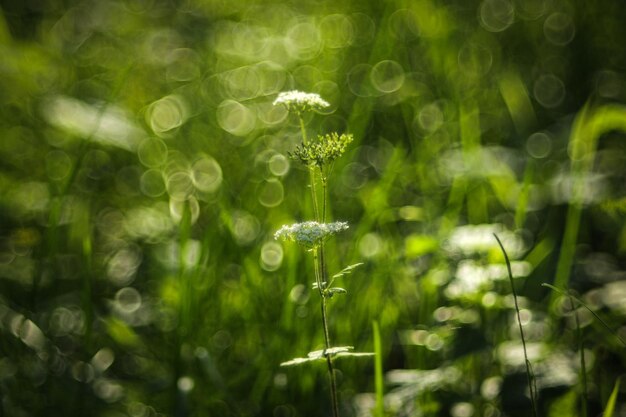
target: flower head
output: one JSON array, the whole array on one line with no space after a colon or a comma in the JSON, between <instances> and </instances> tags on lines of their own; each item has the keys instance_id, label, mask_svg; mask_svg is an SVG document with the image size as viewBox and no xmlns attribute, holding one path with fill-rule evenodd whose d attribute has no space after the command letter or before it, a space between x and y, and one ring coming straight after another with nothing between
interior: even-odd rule
<instances>
[{"instance_id":1,"label":"flower head","mask_svg":"<svg viewBox=\"0 0 626 417\"><path fill-rule=\"evenodd\" d=\"M321 223L313 221L308 221L301 223L297 223L290 225L284 225L274 235L275 239L279 239L293 241L308 249L316 249L325 240L341 231L348 229L348 224L345 222Z\"/></svg>"},{"instance_id":2,"label":"flower head","mask_svg":"<svg viewBox=\"0 0 626 417\"><path fill-rule=\"evenodd\" d=\"M290 156L294 159L298 159L304 164L309 166L314 165L321 167L325 164L331 163L345 152L347 145L353 141L353 136L350 134L340 134L334 133L323 135L318 135L317 141L304 144L298 145L294 151Z\"/></svg>"},{"instance_id":3,"label":"flower head","mask_svg":"<svg viewBox=\"0 0 626 417\"><path fill-rule=\"evenodd\" d=\"M273 105L283 104L289 112L294 112L297 114L312 110L320 110L328 107L331 105L321 98L318 94L312 93L307 93L295 90L279 93L278 97L274 100Z\"/></svg>"}]
</instances>

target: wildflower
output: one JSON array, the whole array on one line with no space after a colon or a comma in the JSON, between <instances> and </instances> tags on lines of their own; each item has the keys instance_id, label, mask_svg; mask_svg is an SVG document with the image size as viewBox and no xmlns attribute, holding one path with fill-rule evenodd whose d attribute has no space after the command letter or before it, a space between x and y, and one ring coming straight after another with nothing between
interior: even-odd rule
<instances>
[{"instance_id":1,"label":"wildflower","mask_svg":"<svg viewBox=\"0 0 626 417\"><path fill-rule=\"evenodd\" d=\"M317 141L304 144L298 145L295 150L290 156L294 159L299 159L304 165L316 165L321 168L325 164L331 163L345 152L346 146L354 140L352 134L343 134L339 135L333 132L333 133L318 136Z\"/></svg>"},{"instance_id":2,"label":"wildflower","mask_svg":"<svg viewBox=\"0 0 626 417\"><path fill-rule=\"evenodd\" d=\"M301 223L297 223L290 225L284 225L274 235L275 239L279 239L293 241L308 249L316 249L325 240L341 231L348 229L349 225L345 222L321 223L313 221L308 221Z\"/></svg>"},{"instance_id":3,"label":"wildflower","mask_svg":"<svg viewBox=\"0 0 626 417\"><path fill-rule=\"evenodd\" d=\"M321 98L318 94L301 92L296 90L285 92L280 93L273 103L273 105L283 104L289 112L294 112L297 114L312 110L320 110L328 107L331 105Z\"/></svg>"}]
</instances>

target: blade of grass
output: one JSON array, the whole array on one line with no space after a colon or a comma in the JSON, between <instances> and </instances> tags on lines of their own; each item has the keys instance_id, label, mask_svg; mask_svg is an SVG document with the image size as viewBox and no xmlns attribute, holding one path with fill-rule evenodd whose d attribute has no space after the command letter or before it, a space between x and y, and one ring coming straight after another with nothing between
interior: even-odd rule
<instances>
[{"instance_id":1,"label":"blade of grass","mask_svg":"<svg viewBox=\"0 0 626 417\"><path fill-rule=\"evenodd\" d=\"M384 417L384 397L383 376L382 355L382 351L379 325L377 321L373 321L372 325L373 327L374 346L375 358L375 381L376 403L374 413L375 417Z\"/></svg>"},{"instance_id":2,"label":"blade of grass","mask_svg":"<svg viewBox=\"0 0 626 417\"><path fill-rule=\"evenodd\" d=\"M535 395L536 391L533 384L533 375L530 363L528 359L525 338L522 325L516 291L515 289L511 267L509 258L506 251L497 235L493 234L499 245L504 256L510 281L513 295L519 328L522 341L529 389L532 406L533 416L537 417L537 411Z\"/></svg>"},{"instance_id":3,"label":"blade of grass","mask_svg":"<svg viewBox=\"0 0 626 417\"><path fill-rule=\"evenodd\" d=\"M619 391L620 380L619 377L616 381L615 385L611 394L608 401L603 414L603 417L612 417L614 412L616 402L618 393Z\"/></svg>"},{"instance_id":4,"label":"blade of grass","mask_svg":"<svg viewBox=\"0 0 626 417\"><path fill-rule=\"evenodd\" d=\"M567 287L574 258L580 223L586 192L586 179L592 168L596 153L597 142L603 133L613 130L626 131L626 119L623 106L607 105L598 108L592 109L590 104L586 104L577 115L574 121L569 139L570 143L571 156L570 167L573 179L571 197L566 216L565 227L554 283L557 287ZM554 297L549 304L554 305Z\"/></svg>"},{"instance_id":5,"label":"blade of grass","mask_svg":"<svg viewBox=\"0 0 626 417\"><path fill-rule=\"evenodd\" d=\"M626 347L626 341L623 340L616 331L613 330L604 320L588 306L581 300L573 295L571 295L569 291L566 291L559 288L550 284L544 283L543 282L542 286L547 287L558 293L562 295L571 297L572 299L576 301L585 308L603 325L607 331L613 335Z\"/></svg>"}]
</instances>

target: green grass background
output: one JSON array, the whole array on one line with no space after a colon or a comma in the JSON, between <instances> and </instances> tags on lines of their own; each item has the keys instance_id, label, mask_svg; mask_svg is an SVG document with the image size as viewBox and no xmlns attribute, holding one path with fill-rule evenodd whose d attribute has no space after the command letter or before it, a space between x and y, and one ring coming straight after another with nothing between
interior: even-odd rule
<instances>
[{"instance_id":1,"label":"green grass background","mask_svg":"<svg viewBox=\"0 0 626 417\"><path fill-rule=\"evenodd\" d=\"M221 0L2 1L0 7L0 414L8 416L238 416L311 417L331 414L324 363L282 369L278 364L322 347L323 340L310 258L294 246L272 239L280 225L312 218L306 172L286 156L299 142L299 122L271 104L279 92L294 89L318 93L332 105L324 114L309 114L305 125L310 135L335 131L355 135L349 150L335 165L330 185L330 218L350 222L351 228L328 243L330 272L358 262L365 264L341 282L349 294L334 297L329 309L333 343L381 353L384 385L372 358L338 358L341 411L346 416L381 415L374 389L384 386L384 414L392 416L529 416L531 412L515 313L501 253L490 233L496 230L519 269L515 280L539 396L539 416L584 416L579 354L581 345L587 358L587 416L602 412L626 367L624 348L616 336L626 337L626 147L625 7L617 0L587 2L522 0L300 1L296 2ZM582 329L579 337L568 300L540 284L572 289L611 328L609 332L587 309L577 309ZM614 416L626 416L625 393L617 391ZM375 320L380 346L371 330Z\"/></svg>"}]
</instances>

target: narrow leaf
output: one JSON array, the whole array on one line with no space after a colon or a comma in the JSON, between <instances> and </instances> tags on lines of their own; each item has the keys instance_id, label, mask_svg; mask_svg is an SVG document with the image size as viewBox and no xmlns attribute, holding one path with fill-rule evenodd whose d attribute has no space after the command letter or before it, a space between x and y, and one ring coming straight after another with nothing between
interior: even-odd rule
<instances>
[{"instance_id":1,"label":"narrow leaf","mask_svg":"<svg viewBox=\"0 0 626 417\"><path fill-rule=\"evenodd\" d=\"M549 288L558 293L562 295L570 297L584 307L606 328L608 332L612 334L626 347L626 341L623 340L616 331L615 331L601 318L588 306L580 299L572 295L570 291L563 290L557 287L547 283L543 283L542 286Z\"/></svg>"},{"instance_id":2,"label":"narrow leaf","mask_svg":"<svg viewBox=\"0 0 626 417\"><path fill-rule=\"evenodd\" d=\"M357 264L353 264L346 267L344 269L332 276L332 278L338 278L348 274L352 273L353 270L360 266L364 264L365 263L355 263Z\"/></svg>"},{"instance_id":3,"label":"narrow leaf","mask_svg":"<svg viewBox=\"0 0 626 417\"><path fill-rule=\"evenodd\" d=\"M610 396L603 414L603 417L612 417L614 411L618 393L619 389L620 382L619 377L616 381L614 388Z\"/></svg>"},{"instance_id":4,"label":"narrow leaf","mask_svg":"<svg viewBox=\"0 0 626 417\"><path fill-rule=\"evenodd\" d=\"M376 354L373 352L341 352L335 355L337 357L368 357L373 356Z\"/></svg>"},{"instance_id":5,"label":"narrow leaf","mask_svg":"<svg viewBox=\"0 0 626 417\"><path fill-rule=\"evenodd\" d=\"M280 364L281 367L286 366L293 366L302 364L308 362L316 361L324 358L320 357L309 357L307 358L295 358L291 360L284 362Z\"/></svg>"}]
</instances>

